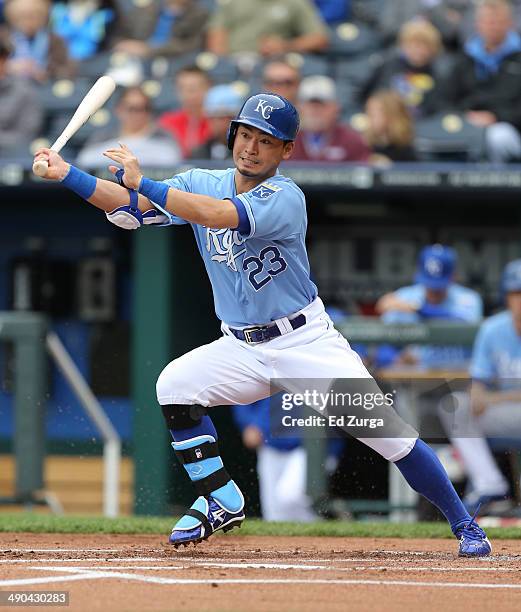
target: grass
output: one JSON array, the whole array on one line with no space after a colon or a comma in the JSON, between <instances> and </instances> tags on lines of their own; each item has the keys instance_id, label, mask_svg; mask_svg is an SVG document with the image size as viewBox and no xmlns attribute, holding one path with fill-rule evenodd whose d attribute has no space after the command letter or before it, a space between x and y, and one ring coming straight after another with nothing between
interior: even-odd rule
<instances>
[{"instance_id":1,"label":"grass","mask_svg":"<svg viewBox=\"0 0 521 612\"><path fill-rule=\"evenodd\" d=\"M380 522L376 523L362 522L328 521L309 523L269 523L256 519L248 519L240 530L234 530L234 534L242 536L247 535L260 536L367 537L428 538L441 538L452 537L446 523L409 523L405 524ZM18 514L0 514L0 532L63 533L104 534L155 534L160 535L169 534L175 520L170 517L145 517L137 516L114 518L87 516L61 516L32 513L20 513ZM521 539L521 528L489 528L486 533L493 539Z\"/></svg>"}]
</instances>

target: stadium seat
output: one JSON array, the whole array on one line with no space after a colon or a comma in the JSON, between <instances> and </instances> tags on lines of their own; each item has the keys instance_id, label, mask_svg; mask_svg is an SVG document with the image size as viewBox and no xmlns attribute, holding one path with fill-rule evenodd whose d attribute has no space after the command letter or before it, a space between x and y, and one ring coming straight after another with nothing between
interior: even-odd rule
<instances>
[{"instance_id":1,"label":"stadium seat","mask_svg":"<svg viewBox=\"0 0 521 612\"><path fill-rule=\"evenodd\" d=\"M220 57L212 53L206 52L198 52L196 53L188 53L176 58L169 58L161 57L155 58L145 63L144 68L145 74L152 78L161 79L175 76L180 69L192 65L196 65L207 72L212 80L216 83L227 83L238 79L238 70L236 65L232 60L227 57Z\"/></svg>"},{"instance_id":2,"label":"stadium seat","mask_svg":"<svg viewBox=\"0 0 521 612\"><path fill-rule=\"evenodd\" d=\"M350 83L346 81L337 81L336 85L337 87L337 98L341 108L341 113L344 118L348 117L358 109L356 94L356 88Z\"/></svg>"},{"instance_id":3,"label":"stadium seat","mask_svg":"<svg viewBox=\"0 0 521 612\"><path fill-rule=\"evenodd\" d=\"M47 115L55 115L70 111L74 111L92 85L93 83L92 79L84 78L78 78L74 80L62 79L48 82L41 86L39 98Z\"/></svg>"},{"instance_id":4,"label":"stadium seat","mask_svg":"<svg viewBox=\"0 0 521 612\"><path fill-rule=\"evenodd\" d=\"M142 86L146 94L149 95L152 100L153 107L156 112L162 112L172 110L179 106L179 102L177 98L173 82L169 79L158 80L152 79L148 79L143 82Z\"/></svg>"},{"instance_id":5,"label":"stadium seat","mask_svg":"<svg viewBox=\"0 0 521 612\"><path fill-rule=\"evenodd\" d=\"M213 53L207 52L200 52L195 57L195 64L200 68L207 72L215 83L228 83L238 78L238 72L237 67L234 61L227 57L222 56L218 56Z\"/></svg>"},{"instance_id":6,"label":"stadium seat","mask_svg":"<svg viewBox=\"0 0 521 612\"><path fill-rule=\"evenodd\" d=\"M341 56L352 56L377 50L381 48L382 44L381 36L378 32L367 25L360 22L346 22L336 26L330 30L330 46L328 50L329 54Z\"/></svg>"},{"instance_id":7,"label":"stadium seat","mask_svg":"<svg viewBox=\"0 0 521 612\"><path fill-rule=\"evenodd\" d=\"M76 152L82 147L93 132L101 128L107 129L116 124L116 120L112 112L106 108L102 108L95 113L86 124L81 127L72 137L67 144L70 150ZM71 117L65 116L56 116L50 124L48 132L51 142L57 138Z\"/></svg>"},{"instance_id":8,"label":"stadium seat","mask_svg":"<svg viewBox=\"0 0 521 612\"><path fill-rule=\"evenodd\" d=\"M362 133L366 130L368 123L367 115L365 113L363 109L354 107L350 109L343 113L342 118L343 123L349 124L351 127L360 133Z\"/></svg>"},{"instance_id":9,"label":"stadium seat","mask_svg":"<svg viewBox=\"0 0 521 612\"><path fill-rule=\"evenodd\" d=\"M86 77L95 79L106 73L110 66L112 54L109 52L101 52L90 58L82 61L78 63L77 73L79 77Z\"/></svg>"},{"instance_id":10,"label":"stadium seat","mask_svg":"<svg viewBox=\"0 0 521 612\"><path fill-rule=\"evenodd\" d=\"M334 76L337 82L346 80L354 85L361 86L365 83L374 69L381 61L382 55L377 52L365 53L359 56L351 58L339 58L335 65L335 71Z\"/></svg>"},{"instance_id":11,"label":"stadium seat","mask_svg":"<svg viewBox=\"0 0 521 612\"><path fill-rule=\"evenodd\" d=\"M327 57L311 54L307 54L303 55L299 54L289 54L288 59L291 63L292 59L299 67L303 77L314 75L320 75L333 76L333 64Z\"/></svg>"},{"instance_id":12,"label":"stadium seat","mask_svg":"<svg viewBox=\"0 0 521 612\"><path fill-rule=\"evenodd\" d=\"M360 92L382 56L378 53L371 53L351 58L340 58L336 63L334 77L337 83L338 89L343 85L350 88L352 104L360 104Z\"/></svg>"},{"instance_id":13,"label":"stadium seat","mask_svg":"<svg viewBox=\"0 0 521 612\"><path fill-rule=\"evenodd\" d=\"M484 128L477 127L467 122L463 116L453 113L446 113L416 121L416 131L415 146L421 161L441 161L445 160L476 161L482 159L484 152Z\"/></svg>"}]
</instances>

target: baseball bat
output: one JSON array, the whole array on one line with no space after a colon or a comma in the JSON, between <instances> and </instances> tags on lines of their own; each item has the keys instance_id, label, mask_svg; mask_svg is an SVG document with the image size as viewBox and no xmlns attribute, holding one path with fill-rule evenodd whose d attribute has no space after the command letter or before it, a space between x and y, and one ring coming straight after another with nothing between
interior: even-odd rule
<instances>
[{"instance_id":1,"label":"baseball bat","mask_svg":"<svg viewBox=\"0 0 521 612\"><path fill-rule=\"evenodd\" d=\"M93 114L103 106L115 90L116 85L112 77L106 75L99 78L81 101L71 119L60 135L50 148L54 151L59 152L73 135L86 123ZM45 160L34 161L32 168L34 174L41 177L46 175L49 163Z\"/></svg>"}]
</instances>

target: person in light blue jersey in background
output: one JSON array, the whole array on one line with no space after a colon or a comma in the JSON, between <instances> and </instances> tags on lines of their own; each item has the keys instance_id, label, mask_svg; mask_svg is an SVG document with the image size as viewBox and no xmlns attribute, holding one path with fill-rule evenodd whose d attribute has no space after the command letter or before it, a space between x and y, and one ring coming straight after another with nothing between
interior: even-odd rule
<instances>
[{"instance_id":1,"label":"person in light blue jersey in background","mask_svg":"<svg viewBox=\"0 0 521 612\"><path fill-rule=\"evenodd\" d=\"M443 320L463 323L476 324L481 321L483 313L483 305L481 297L477 292L454 282L457 257L454 249L440 244L435 244L423 248L419 255L414 285L403 287L380 298L376 305L376 310L386 324L401 324L425 322L431 320ZM431 346L409 347L403 352L386 346L379 350L379 366L402 364L416 366L423 369L461 369L467 366L471 350L460 346Z\"/></svg>"},{"instance_id":2,"label":"person in light blue jersey in background","mask_svg":"<svg viewBox=\"0 0 521 612\"><path fill-rule=\"evenodd\" d=\"M109 166L120 184L91 176L65 162L57 153L45 147L36 152L35 161L48 161L47 179L56 180L107 214L110 221L125 229L140 229L144 225L168 226L190 223L212 287L216 314L222 322L222 336L213 342L195 349L166 365L156 383L157 399L173 440L173 447L196 490L197 499L174 526L169 540L175 547L203 541L219 530L228 531L244 521L244 497L224 467L217 441L217 432L208 413L214 406L250 404L273 394L272 380L289 396L288 402L304 392L312 379L313 392L328 394L334 382L347 379L350 391L355 392L357 384L374 387L374 382L359 356L335 328L311 279L305 240L307 225L306 201L303 192L292 180L277 172L281 162L291 158L299 126L298 112L288 100L272 93L262 93L249 97L230 125L228 144L233 155L234 167L227 170L193 169L160 182L143 177L138 159L125 145L105 151L105 156L123 167ZM436 505L446 517L459 544L460 556L489 556L492 547L485 533L467 512L433 450L387 404L380 409L385 430L377 438L366 428L348 432L395 464L413 488Z\"/></svg>"},{"instance_id":3,"label":"person in light blue jersey in background","mask_svg":"<svg viewBox=\"0 0 521 612\"><path fill-rule=\"evenodd\" d=\"M503 274L502 289L506 299L507 309L485 320L480 328L474 344L470 369L472 384L470 394L459 393L453 394L449 403L442 402L440 406L440 416L449 437L461 456L469 478L471 490L464 500L469 510L473 512L479 504L483 513L493 507L494 502L504 500L509 492L509 485L496 463L485 437L518 439L521 444L521 258L508 263Z\"/></svg>"}]
</instances>

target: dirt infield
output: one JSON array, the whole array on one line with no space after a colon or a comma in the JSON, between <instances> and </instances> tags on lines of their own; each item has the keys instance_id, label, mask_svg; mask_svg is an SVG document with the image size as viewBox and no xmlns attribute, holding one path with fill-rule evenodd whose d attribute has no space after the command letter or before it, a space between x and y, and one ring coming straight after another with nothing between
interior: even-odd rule
<instances>
[{"instance_id":1,"label":"dirt infield","mask_svg":"<svg viewBox=\"0 0 521 612\"><path fill-rule=\"evenodd\" d=\"M403 611L421 608L421 612L433 610L521 610L521 541L496 541L493 557L483 560L458 559L456 540L428 540L283 537L221 536L200 545L176 551L158 536L25 534L0 534L0 591L66 590L70 592L70 606L51 608L91 612L109 610L117 612L159 610L229 612L321 612L353 610ZM16 607L21 610L34 608Z\"/></svg>"}]
</instances>

